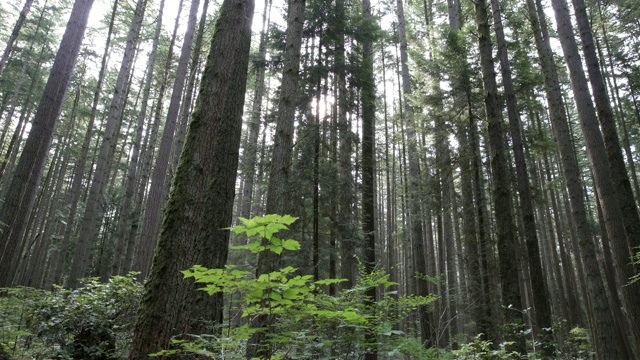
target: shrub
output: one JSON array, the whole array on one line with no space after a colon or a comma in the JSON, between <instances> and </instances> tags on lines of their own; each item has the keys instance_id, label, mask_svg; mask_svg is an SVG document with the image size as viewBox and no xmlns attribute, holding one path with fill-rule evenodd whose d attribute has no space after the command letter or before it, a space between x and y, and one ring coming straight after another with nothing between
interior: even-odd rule
<instances>
[{"instance_id":1,"label":"shrub","mask_svg":"<svg viewBox=\"0 0 640 360\"><path fill-rule=\"evenodd\" d=\"M314 281L312 275L301 275L296 268L289 266L255 278L251 272L229 265L224 269L210 269L197 265L183 272L186 278L192 278L203 285L202 290L211 294L222 293L238 301L229 301L229 314L240 308L244 320L260 315L269 315L275 320L266 331L273 359L313 359L360 358L370 345L365 340L365 330L374 329L379 339L379 350L392 354L399 354L409 350L400 339L405 338L405 333L393 329L393 325L420 306L431 304L436 298L432 296L423 297L413 296L394 297L389 288L397 284L389 281L389 275L381 269L368 274L361 269L361 277L352 289L341 291L337 296L330 296L321 290L328 285L340 283L343 279L327 279ZM174 340L174 344L182 350L166 350L153 355L164 355L182 352L201 354L214 358L235 359L244 358L244 348L246 342L257 329L251 328L245 320L244 325L233 324L230 317L218 334L193 336L191 340ZM301 247L294 239L279 239L274 235L280 230L284 230L297 219L290 216L267 215L250 219L241 219L242 224L231 229L237 234L244 234L253 240L246 245L234 247L254 252L270 251L280 254L285 250L294 251ZM365 292L373 286L382 289L378 300L373 306L365 305ZM262 244L262 238L268 240L267 245Z\"/></svg>"}]
</instances>

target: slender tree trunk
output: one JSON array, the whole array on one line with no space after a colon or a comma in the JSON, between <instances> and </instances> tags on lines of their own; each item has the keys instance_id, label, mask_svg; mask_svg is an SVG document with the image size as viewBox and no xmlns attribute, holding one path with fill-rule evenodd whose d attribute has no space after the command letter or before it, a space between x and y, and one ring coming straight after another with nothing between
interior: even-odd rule
<instances>
[{"instance_id":1,"label":"slender tree trunk","mask_svg":"<svg viewBox=\"0 0 640 360\"><path fill-rule=\"evenodd\" d=\"M363 44L361 97L362 105L362 231L364 235L364 245L363 258L364 268L367 273L372 273L377 265L376 260L375 208L375 144L376 90L374 74L373 39L367 39ZM364 360L377 360L378 356L376 333L371 329L367 329L365 335L368 349L364 356ZM370 287L365 293L365 305L374 308L376 301L376 287ZM362 12L365 20L373 23L370 0L362 0Z\"/></svg>"},{"instance_id":2,"label":"slender tree trunk","mask_svg":"<svg viewBox=\"0 0 640 360\"><path fill-rule=\"evenodd\" d=\"M102 142L95 167L94 174L86 204L85 211L81 223L68 282L68 286L72 288L77 287L79 278L87 275L87 269L90 262L90 250L92 242L97 238L101 221L100 203L112 164L117 135L116 131L121 121L121 116L124 109L126 88L135 55L147 0L138 0L136 6L127 39L124 55L116 82Z\"/></svg>"},{"instance_id":3,"label":"slender tree trunk","mask_svg":"<svg viewBox=\"0 0 640 360\"><path fill-rule=\"evenodd\" d=\"M163 132L154 169L152 174L150 191L147 200L142 232L141 242L148 243L142 248L147 249L153 249L156 243L160 218L165 200L165 182L168 175L168 169L175 130L190 57L197 19L197 14L200 2L199 0L192 0L188 18L187 28L182 46L171 97ZM146 264L151 264L150 253L142 253L137 256L146 256L147 258L139 260ZM144 278L148 271L148 265L139 268Z\"/></svg>"},{"instance_id":4,"label":"slender tree trunk","mask_svg":"<svg viewBox=\"0 0 640 360\"><path fill-rule=\"evenodd\" d=\"M5 67L7 61L13 49L14 44L18 36L32 5L33 0L25 0L25 2L14 27L10 35L4 50L0 59L0 77L1 77Z\"/></svg>"},{"instance_id":5,"label":"slender tree trunk","mask_svg":"<svg viewBox=\"0 0 640 360\"><path fill-rule=\"evenodd\" d=\"M93 0L76 0L73 6L70 17L40 102L33 121L30 133L7 194L3 199L0 211L0 222L6 227L4 231L0 232L0 287L8 287L15 273L9 269L16 255L16 251L23 238L30 213L35 200L39 183L42 176L53 134L85 31L89 13L93 4Z\"/></svg>"},{"instance_id":6,"label":"slender tree trunk","mask_svg":"<svg viewBox=\"0 0 640 360\"><path fill-rule=\"evenodd\" d=\"M284 60L284 67L281 85L281 90L271 164L271 170L268 184L266 208L265 213L270 214L283 214L289 210L287 203L291 190L288 184L292 160L292 151L294 131L294 118L300 90L298 85L303 26L304 22L305 0L291 0L289 4L287 19L287 27ZM257 331L249 340L245 356L249 359L258 356L270 356L271 349L266 342L265 332ZM279 257L274 253L268 251L259 253L256 274L259 275L276 270L279 266ZM268 325L271 319L266 316L257 316L249 326L256 328L262 328Z\"/></svg>"}]
</instances>

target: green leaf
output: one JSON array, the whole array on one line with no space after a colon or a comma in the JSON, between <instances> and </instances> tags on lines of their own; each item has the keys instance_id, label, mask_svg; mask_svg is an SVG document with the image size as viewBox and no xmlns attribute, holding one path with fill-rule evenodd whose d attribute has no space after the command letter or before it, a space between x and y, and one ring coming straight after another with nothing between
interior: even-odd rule
<instances>
[{"instance_id":1,"label":"green leaf","mask_svg":"<svg viewBox=\"0 0 640 360\"><path fill-rule=\"evenodd\" d=\"M300 244L298 241L291 239L285 239L287 240L282 240L282 245L284 249L289 250L296 250L300 249Z\"/></svg>"}]
</instances>

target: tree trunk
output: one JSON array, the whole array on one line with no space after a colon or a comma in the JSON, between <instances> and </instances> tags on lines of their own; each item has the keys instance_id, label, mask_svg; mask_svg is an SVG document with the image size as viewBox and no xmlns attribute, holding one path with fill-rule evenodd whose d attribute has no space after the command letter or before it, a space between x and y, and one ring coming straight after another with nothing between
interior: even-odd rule
<instances>
[{"instance_id":1,"label":"tree trunk","mask_svg":"<svg viewBox=\"0 0 640 360\"><path fill-rule=\"evenodd\" d=\"M535 312L535 333L539 335L542 343L543 352L544 356L552 356L554 352L551 335L552 321L548 290L542 267L536 224L531 194L528 170L523 148L523 142L517 101L502 23L502 16L498 0L491 0L494 24L497 42L497 48L507 106L509 123L517 177L517 186L522 216L532 290L533 303Z\"/></svg>"},{"instance_id":2,"label":"tree trunk","mask_svg":"<svg viewBox=\"0 0 640 360\"><path fill-rule=\"evenodd\" d=\"M283 74L281 85L281 90L271 164L271 170L268 184L266 208L265 213L270 214L283 214L290 209L286 205L291 191L288 182L291 167L294 130L294 118L300 90L298 85L302 39L302 33L304 22L305 0L293 0L289 2ZM250 359L259 355L263 356L270 354L271 348L265 343L266 335L263 331L258 331L250 338L247 346L246 357ZM279 269L279 256L267 250L259 254L256 272L257 276ZM251 322L250 327L264 328L271 320L266 316L259 316Z\"/></svg>"},{"instance_id":3,"label":"tree trunk","mask_svg":"<svg viewBox=\"0 0 640 360\"><path fill-rule=\"evenodd\" d=\"M195 30L198 11L200 0L192 0L188 18L188 22L177 68L170 102L154 169L151 178L151 185L147 200L141 241L149 244L144 247L153 250L156 241L160 219L166 194L165 183L168 173L168 169L174 134L189 62ZM148 265L140 268L144 279L148 271ZM150 264L151 258L141 259L145 264ZM151 253L143 253L138 256L149 256Z\"/></svg>"},{"instance_id":4,"label":"tree trunk","mask_svg":"<svg viewBox=\"0 0 640 360\"><path fill-rule=\"evenodd\" d=\"M0 58L0 77L1 77L5 67L7 61L13 49L14 44L25 21L26 17L29 12L33 2L33 0L25 0L25 2L8 40L2 55Z\"/></svg>"},{"instance_id":5,"label":"tree trunk","mask_svg":"<svg viewBox=\"0 0 640 360\"><path fill-rule=\"evenodd\" d=\"M523 320L517 308L522 305L516 260L517 248L517 238L514 230L513 213L508 166L506 160L505 142L502 127L503 123L502 108L498 99L498 91L492 53L492 47L486 0L477 0L475 5L479 39L479 48L484 88L484 95L485 109L487 118L490 149L490 157L493 185L493 196L495 216L497 231L497 239L499 258L499 275L502 288L502 300L504 319L504 323L509 326L523 323ZM514 333L512 328L505 336L508 341L515 342L510 348L524 354L526 350L523 338Z\"/></svg>"},{"instance_id":6,"label":"tree trunk","mask_svg":"<svg viewBox=\"0 0 640 360\"><path fill-rule=\"evenodd\" d=\"M0 210L0 222L7 228L0 233L0 287L8 287L15 273L9 269L16 255L16 250L22 240L35 198L44 167L56 124L58 120L61 108L82 41L86 27L89 13L93 4L93 0L76 0L74 4L59 48L40 102L33 120L31 129L15 173L10 184L9 191L2 201L3 206Z\"/></svg>"},{"instance_id":7,"label":"tree trunk","mask_svg":"<svg viewBox=\"0 0 640 360\"><path fill-rule=\"evenodd\" d=\"M213 320L214 325L222 323L223 296L211 296L201 291L196 291L197 285L190 281L184 281L179 271L195 264L199 264L211 268L224 268L227 259L229 231L224 229L231 225L233 209L234 187L238 163L242 116L245 95L254 5L253 1L224 0L220 10L196 105L167 206L156 252L135 326L129 359L146 359L148 354L169 347L171 338L176 335L209 333L216 331L205 326Z\"/></svg>"},{"instance_id":8,"label":"tree trunk","mask_svg":"<svg viewBox=\"0 0 640 360\"><path fill-rule=\"evenodd\" d=\"M97 238L101 221L101 212L99 208L102 197L111 168L117 135L116 131L121 121L124 109L126 88L134 59L147 0L138 0L128 35L123 58L116 82L102 141L99 152L84 214L81 222L72 264L67 285L72 288L78 287L78 279L87 275L87 269L90 262L90 251L92 242Z\"/></svg>"},{"instance_id":9,"label":"tree trunk","mask_svg":"<svg viewBox=\"0 0 640 360\"><path fill-rule=\"evenodd\" d=\"M373 61L373 40L370 38L363 43L361 99L362 103L362 230L364 237L363 250L363 259L364 269L367 273L371 273L375 270L376 264L375 203L375 131L376 91ZM368 349L364 356L364 360L376 360L378 356L376 332L371 328L366 330L365 337ZM376 302L376 287L371 287L366 290L364 304L373 308ZM370 0L362 0L362 11L365 21L373 22Z\"/></svg>"}]
</instances>

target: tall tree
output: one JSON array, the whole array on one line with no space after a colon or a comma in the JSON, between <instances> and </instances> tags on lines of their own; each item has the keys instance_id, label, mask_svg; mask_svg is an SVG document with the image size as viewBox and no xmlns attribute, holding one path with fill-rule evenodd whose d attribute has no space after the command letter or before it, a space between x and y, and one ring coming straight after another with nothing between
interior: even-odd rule
<instances>
[{"instance_id":1,"label":"tall tree","mask_svg":"<svg viewBox=\"0 0 640 360\"><path fill-rule=\"evenodd\" d=\"M478 29L478 39L484 89L484 97L485 111L488 124L488 138L490 149L490 160L493 185L492 189L496 224L499 262L499 276L501 285L504 322L510 326L524 323L519 311L514 309L522 306L522 302L518 276L517 255L517 240L513 218L513 210L510 186L509 172L506 155L504 135L502 128L503 122L502 109L498 97L498 91L492 53L493 47L491 40L489 20L487 12L488 5L486 0L475 0L476 22ZM512 348L521 353L525 353L524 339L511 330L505 337L514 343Z\"/></svg>"},{"instance_id":2,"label":"tall tree","mask_svg":"<svg viewBox=\"0 0 640 360\"><path fill-rule=\"evenodd\" d=\"M142 233L143 242L149 241L148 247L153 248L154 241L157 237L161 212L166 195L165 185L168 174L168 169L175 130L190 57L195 30L198 11L200 0L192 0L188 18L187 28L185 33L177 68L169 106L154 169L151 178L151 186L147 201ZM148 268L145 266L139 269L145 276L148 272ZM139 259L145 264L149 264L151 259ZM139 255L149 257L150 253L143 253Z\"/></svg>"},{"instance_id":3,"label":"tall tree","mask_svg":"<svg viewBox=\"0 0 640 360\"><path fill-rule=\"evenodd\" d=\"M234 187L238 163L242 116L246 86L251 36L251 27L255 3L251 0L225 0L221 7L202 79L196 106L166 209L158 244L135 327L129 359L146 359L148 354L169 347L172 336L188 333L200 334L206 331L206 325L212 321L216 324L222 323L223 296L210 296L204 292L196 291L197 285L183 279L179 271L195 264L200 264L212 268L223 268L227 260L229 233L225 228L231 225L233 209Z\"/></svg>"},{"instance_id":4,"label":"tall tree","mask_svg":"<svg viewBox=\"0 0 640 360\"><path fill-rule=\"evenodd\" d=\"M506 101L508 117L517 177L517 186L524 230L524 235L527 253L532 290L536 329L543 338L543 351L546 356L552 356L554 351L551 342L552 317L547 286L543 272L538 240L536 222L534 212L526 159L525 159L517 98L512 76L506 41L502 21L502 14L498 0L491 0L491 4L496 35L496 42Z\"/></svg>"},{"instance_id":5,"label":"tall tree","mask_svg":"<svg viewBox=\"0 0 640 360\"><path fill-rule=\"evenodd\" d=\"M372 273L376 266L375 206L375 129L376 91L374 75L374 58L373 47L374 37L370 35L366 37L362 43L363 49L361 76L362 128L362 229L364 236L364 245L363 258L364 268L367 273ZM364 360L376 360L378 356L376 333L371 329L367 329L365 335L368 349L364 356ZM370 0L362 0L362 13L365 20L374 26ZM365 304L374 307L376 300L376 287L370 286L365 293Z\"/></svg>"},{"instance_id":6,"label":"tall tree","mask_svg":"<svg viewBox=\"0 0 640 360\"><path fill-rule=\"evenodd\" d=\"M91 245L98 235L100 226L102 222L102 212L99 208L111 169L118 132L122 119L128 85L128 80L131 74L146 6L148 0L137 0L136 6L127 37L122 61L113 91L103 137L95 167L85 209L78 233L77 241L67 286L74 288L78 285L78 279L87 275L87 269L90 263L90 253Z\"/></svg>"},{"instance_id":7,"label":"tall tree","mask_svg":"<svg viewBox=\"0 0 640 360\"><path fill-rule=\"evenodd\" d=\"M403 103L401 117L405 120L406 126L408 169L408 191L409 219L413 259L415 263L415 274L410 274L415 284L416 294L425 297L428 293L427 283L422 275L427 274L426 252L423 226L422 222L420 200L420 191L421 171L419 162L416 132L418 128L411 103L412 90L408 62L406 26L404 12L404 5L402 0L397 0L398 32L400 47L400 55ZM418 310L420 325L420 331L423 345L429 346L433 340L433 328L429 321L427 306L421 306Z\"/></svg>"},{"instance_id":8,"label":"tall tree","mask_svg":"<svg viewBox=\"0 0 640 360\"><path fill-rule=\"evenodd\" d=\"M37 192L38 185L42 176L53 135L60 114L61 108L84 35L92 5L94 0L76 0L74 4L42 97L40 101L33 120L30 133L10 184L9 190L3 199L0 211L0 222L5 228L0 233L0 287L10 286L15 273L11 268L21 244Z\"/></svg>"},{"instance_id":9,"label":"tall tree","mask_svg":"<svg viewBox=\"0 0 640 360\"><path fill-rule=\"evenodd\" d=\"M299 100L299 75L303 25L304 25L306 0L290 0L287 12L287 25L283 73L282 77L275 136L273 147L265 213L270 214L283 214L289 210L286 205L290 192L288 181L291 169L295 113ZM267 335L262 331L258 331L249 340L246 353L248 359L259 355L264 356L270 353L270 349L265 340ZM279 263L279 256L271 252L261 252L258 257L258 262L256 270L257 275L267 273L278 269ZM255 328L262 328L273 319L266 316L257 316L250 325Z\"/></svg>"},{"instance_id":10,"label":"tall tree","mask_svg":"<svg viewBox=\"0 0 640 360\"><path fill-rule=\"evenodd\" d=\"M25 2L8 40L4 50L0 59L0 76L2 76L7 60L11 54L15 42L18 36L32 5L33 0L25 0Z\"/></svg>"}]
</instances>

